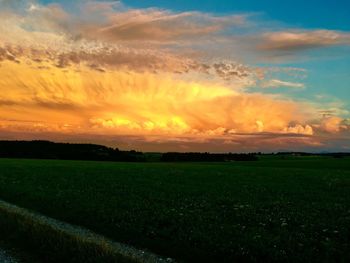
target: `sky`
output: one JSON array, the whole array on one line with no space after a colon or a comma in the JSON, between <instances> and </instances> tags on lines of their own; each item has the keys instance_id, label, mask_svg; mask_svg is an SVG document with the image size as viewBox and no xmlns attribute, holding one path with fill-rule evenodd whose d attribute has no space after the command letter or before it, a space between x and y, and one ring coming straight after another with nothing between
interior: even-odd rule
<instances>
[{"instance_id":1,"label":"sky","mask_svg":"<svg viewBox=\"0 0 350 263\"><path fill-rule=\"evenodd\" d=\"M313 152L350 151L350 1L274 1L215 1L211 0L195 1L128 0L114 1L0 0L0 139L44 139L56 141L97 143L115 147L145 151L190 151L235 152L309 151Z\"/></svg>"}]
</instances>

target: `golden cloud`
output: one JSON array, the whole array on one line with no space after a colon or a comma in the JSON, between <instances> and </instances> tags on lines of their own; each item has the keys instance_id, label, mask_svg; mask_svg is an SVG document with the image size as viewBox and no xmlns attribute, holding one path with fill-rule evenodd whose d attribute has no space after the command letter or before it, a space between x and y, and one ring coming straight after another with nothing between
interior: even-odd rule
<instances>
[{"instance_id":1,"label":"golden cloud","mask_svg":"<svg viewBox=\"0 0 350 263\"><path fill-rule=\"evenodd\" d=\"M57 127L63 127L64 131L78 132L116 134L140 134L189 135L197 136L206 135L216 136L240 133L248 133L265 132L284 133L291 122L304 123L303 111L298 109L301 105L296 103L260 94L246 94L232 89L228 87L204 82L193 82L182 80L171 74L159 74L118 71L99 72L85 66L75 67L70 67L63 69L51 66L39 69L32 63L4 61L0 73L0 88L8 92L0 96L2 116L9 116L16 121L15 129L19 129L22 120L27 131L32 126L33 130L49 130L57 131ZM299 129L301 134L305 134L304 130Z\"/></svg>"},{"instance_id":2,"label":"golden cloud","mask_svg":"<svg viewBox=\"0 0 350 263\"><path fill-rule=\"evenodd\" d=\"M344 130L344 121L336 117L321 121L316 119L317 109L306 102L293 101L282 96L248 92L247 87L255 86L259 81L269 87L284 86L298 88L304 87L302 83L284 81L277 79L266 80L264 70L228 60L215 62L199 57L195 50L189 56L177 48L187 42L195 46L205 36L213 39L228 26L239 26L245 23L246 16L228 16L218 17L196 12L175 13L170 11L154 9L135 10L129 9L119 3L89 2L81 5L79 10L87 19L77 18L57 4L42 5L19 0L17 6L8 1L0 0L0 6L5 8L0 13L1 20L0 33L0 134L15 134L21 138L26 134L34 134L33 138L51 133L57 138L63 135L72 137L95 138L99 135L124 138L133 138L146 144L150 142L163 145L201 143L219 143L228 147L235 145L247 148L248 142L252 149L271 143L282 146L291 141L306 145L321 146L317 136L320 131L335 133ZM320 39L330 44L337 44L341 36L329 34L323 38L317 33L306 36L298 35L266 35L267 42L279 49L294 47L302 43L313 43ZM296 74L300 69L287 68L288 74Z\"/></svg>"}]
</instances>

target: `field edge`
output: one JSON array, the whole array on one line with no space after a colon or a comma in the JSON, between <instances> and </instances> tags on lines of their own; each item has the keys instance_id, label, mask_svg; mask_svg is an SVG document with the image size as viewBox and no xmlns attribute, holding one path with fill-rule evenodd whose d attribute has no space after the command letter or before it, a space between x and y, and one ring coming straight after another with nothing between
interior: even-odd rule
<instances>
[{"instance_id":1,"label":"field edge","mask_svg":"<svg viewBox=\"0 0 350 263\"><path fill-rule=\"evenodd\" d=\"M140 250L124 244L113 241L82 227L72 225L28 210L9 203L0 199L0 229L2 236L9 239L20 247L30 248L38 257L51 262L102 262L143 263L151 263L174 262L174 260L167 258L163 258L150 252L144 250Z\"/></svg>"}]
</instances>

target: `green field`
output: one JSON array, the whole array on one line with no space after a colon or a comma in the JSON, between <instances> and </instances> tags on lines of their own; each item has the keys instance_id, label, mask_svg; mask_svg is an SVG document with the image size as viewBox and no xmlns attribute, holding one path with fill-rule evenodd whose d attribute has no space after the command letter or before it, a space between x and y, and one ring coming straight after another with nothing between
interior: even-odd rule
<instances>
[{"instance_id":1,"label":"green field","mask_svg":"<svg viewBox=\"0 0 350 263\"><path fill-rule=\"evenodd\" d=\"M256 162L200 163L124 163L69 161L0 159L0 199L31 209L60 220L86 227L109 238L157 253L164 256L190 262L208 261L219 262L245 261L332 262L350 262L350 158L312 157L300 157L281 159L274 157L262 157Z\"/></svg>"}]
</instances>

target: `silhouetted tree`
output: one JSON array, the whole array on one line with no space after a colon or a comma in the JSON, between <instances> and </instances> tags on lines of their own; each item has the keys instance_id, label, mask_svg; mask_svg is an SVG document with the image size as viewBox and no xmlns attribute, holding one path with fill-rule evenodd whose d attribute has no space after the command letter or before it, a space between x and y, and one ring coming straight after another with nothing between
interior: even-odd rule
<instances>
[{"instance_id":1,"label":"silhouetted tree","mask_svg":"<svg viewBox=\"0 0 350 263\"><path fill-rule=\"evenodd\" d=\"M13 158L26 158L49 159L83 160L113 161L127 161L131 162L140 161L145 161L145 157L141 152L131 151L121 151L117 148L115 149L100 145L92 144L81 144L57 143L46 141L0 141L0 157Z\"/></svg>"}]
</instances>

